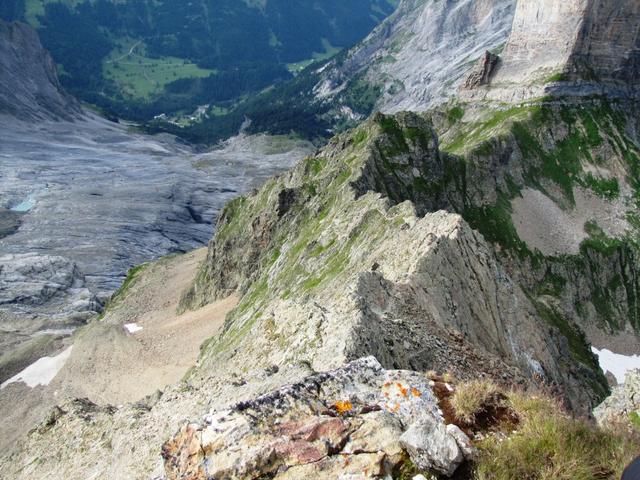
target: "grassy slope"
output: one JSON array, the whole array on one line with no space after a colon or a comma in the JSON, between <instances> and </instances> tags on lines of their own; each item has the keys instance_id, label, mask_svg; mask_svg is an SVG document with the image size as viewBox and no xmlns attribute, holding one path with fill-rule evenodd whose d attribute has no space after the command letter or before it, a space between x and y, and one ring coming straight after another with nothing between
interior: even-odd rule
<instances>
[{"instance_id":1,"label":"grassy slope","mask_svg":"<svg viewBox=\"0 0 640 480\"><path fill-rule=\"evenodd\" d=\"M113 50L103 63L103 74L105 78L113 81L120 91L136 100L149 100L153 97L162 94L166 85L176 80L184 78L203 78L215 73L215 70L200 68L195 64L186 60L174 57L151 58L145 54L145 46L140 41L123 41L121 45Z\"/></svg>"}]
</instances>

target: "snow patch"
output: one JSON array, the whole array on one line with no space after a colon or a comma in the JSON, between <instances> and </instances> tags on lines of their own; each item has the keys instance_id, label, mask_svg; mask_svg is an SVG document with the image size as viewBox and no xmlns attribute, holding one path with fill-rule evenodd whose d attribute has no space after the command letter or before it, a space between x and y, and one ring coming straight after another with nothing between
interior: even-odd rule
<instances>
[{"instance_id":1,"label":"snow patch","mask_svg":"<svg viewBox=\"0 0 640 480\"><path fill-rule=\"evenodd\" d=\"M624 384L626 373L631 370L640 369L640 356L635 355L631 356L627 356L614 353L606 349L599 350L592 346L593 353L598 356L600 367L605 373L609 372L615 377L618 384Z\"/></svg>"},{"instance_id":2,"label":"snow patch","mask_svg":"<svg viewBox=\"0 0 640 480\"><path fill-rule=\"evenodd\" d=\"M129 333L133 334L135 333L143 330L143 327L141 327L135 323L131 323L129 324L125 324L124 327Z\"/></svg>"},{"instance_id":3,"label":"snow patch","mask_svg":"<svg viewBox=\"0 0 640 480\"><path fill-rule=\"evenodd\" d=\"M43 357L38 360L13 377L9 379L0 385L0 390L12 383L22 382L31 388L41 385L45 386L49 384L62 368L71 354L73 346L71 346L55 357Z\"/></svg>"}]
</instances>

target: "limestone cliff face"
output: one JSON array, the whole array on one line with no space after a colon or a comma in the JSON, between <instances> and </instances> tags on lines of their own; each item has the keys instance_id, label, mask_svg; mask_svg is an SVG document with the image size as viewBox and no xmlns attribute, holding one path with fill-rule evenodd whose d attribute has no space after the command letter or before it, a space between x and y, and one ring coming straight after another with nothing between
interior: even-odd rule
<instances>
[{"instance_id":1,"label":"limestone cliff face","mask_svg":"<svg viewBox=\"0 0 640 480\"><path fill-rule=\"evenodd\" d=\"M486 96L491 99L514 101L551 94L557 96L606 94L610 96L637 96L639 59L640 55L640 4L634 0L534 0L518 2L510 36L505 48L497 71L492 81L492 89Z\"/></svg>"},{"instance_id":2,"label":"limestone cliff face","mask_svg":"<svg viewBox=\"0 0 640 480\"><path fill-rule=\"evenodd\" d=\"M363 41L337 60L330 63L318 72L320 79L314 90L317 101L331 101L352 89L367 85L379 93L375 109L389 113L403 110L422 111L451 99L462 87L462 98L468 101L487 100L514 102L546 96L578 96L601 95L629 98L638 96L640 55L640 6L636 0L484 0L480 1L462 0L433 1L429 0L406 0L400 3L398 10ZM500 54L499 60L485 54ZM478 67L470 72L471 66L479 61ZM337 110L336 115L343 116L344 112Z\"/></svg>"},{"instance_id":3,"label":"limestone cliff face","mask_svg":"<svg viewBox=\"0 0 640 480\"><path fill-rule=\"evenodd\" d=\"M384 22L366 39L347 53L345 59L328 65L321 73L322 80L315 88L316 97L324 100L347 88L349 83L355 78L381 89L381 97L376 108L386 113L404 110L420 111L442 102L454 95L469 66L488 50L498 49L506 42L511 26L516 0L402 0L396 12Z\"/></svg>"},{"instance_id":4,"label":"limestone cliff face","mask_svg":"<svg viewBox=\"0 0 640 480\"><path fill-rule=\"evenodd\" d=\"M23 120L46 119L70 119L81 114L81 108L78 102L64 91L58 79L55 64L51 56L43 48L36 32L29 26L18 22L10 23L0 20L0 114L10 115Z\"/></svg>"}]
</instances>

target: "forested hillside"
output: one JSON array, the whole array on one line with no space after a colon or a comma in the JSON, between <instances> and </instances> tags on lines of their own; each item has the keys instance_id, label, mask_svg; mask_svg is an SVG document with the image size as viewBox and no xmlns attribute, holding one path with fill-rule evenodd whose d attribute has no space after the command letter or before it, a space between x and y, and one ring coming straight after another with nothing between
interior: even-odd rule
<instances>
[{"instance_id":1,"label":"forested hillside","mask_svg":"<svg viewBox=\"0 0 640 480\"><path fill-rule=\"evenodd\" d=\"M7 20L24 20L37 28L43 43L58 63L63 83L70 92L117 115L144 121L162 113L174 116L180 123L187 124L197 116L224 114L248 93L259 91L273 84L293 77L314 60L326 58L360 40L395 8L398 0L303 0L292 2L285 0L196 0L187 4L176 0L117 1L113 0L2 0L0 16ZM210 105L195 114L196 107Z\"/></svg>"}]
</instances>

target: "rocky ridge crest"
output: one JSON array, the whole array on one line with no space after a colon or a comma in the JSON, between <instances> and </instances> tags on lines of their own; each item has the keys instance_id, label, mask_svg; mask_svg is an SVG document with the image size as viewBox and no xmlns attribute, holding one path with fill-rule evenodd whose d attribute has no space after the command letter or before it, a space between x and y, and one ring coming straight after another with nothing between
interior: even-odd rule
<instances>
[{"instance_id":1,"label":"rocky ridge crest","mask_svg":"<svg viewBox=\"0 0 640 480\"><path fill-rule=\"evenodd\" d=\"M450 340L458 335L463 345L484 361L497 377L538 379L562 386L575 406L593 404L604 389L598 367L582 340L574 339L570 349L560 333L556 342L537 298L530 294L531 268L503 258L492 242L499 240L472 230L464 217L475 223L474 228L485 227L482 209L496 201L496 194L523 165L522 152L510 137L485 156L472 156L466 162L442 151L432 125L419 115L404 113L393 116L378 115L352 133L336 138L328 147L250 197L236 200L223 212L205 264L184 301L185 307L204 304L238 290L245 296L227 322L223 333L204 347L199 367L207 371L207 365L222 364L240 368L249 358L265 365L307 361L314 369L336 368L348 360L374 354L386 368L435 369L443 359L464 358L459 365L454 359L447 366L463 377L476 374L467 354L452 355L458 342ZM580 361L571 360L571 348L580 352Z\"/></svg>"}]
</instances>

